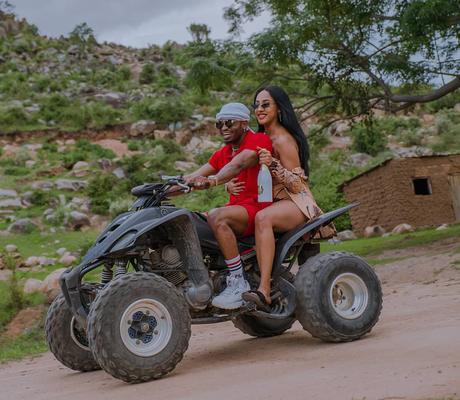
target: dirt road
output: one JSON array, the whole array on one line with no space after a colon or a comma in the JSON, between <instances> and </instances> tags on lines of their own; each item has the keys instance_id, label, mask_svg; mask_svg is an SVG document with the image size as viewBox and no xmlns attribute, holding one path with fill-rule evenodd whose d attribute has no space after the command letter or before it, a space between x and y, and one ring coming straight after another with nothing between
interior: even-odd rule
<instances>
[{"instance_id":1,"label":"dirt road","mask_svg":"<svg viewBox=\"0 0 460 400\"><path fill-rule=\"evenodd\" d=\"M76 373L60 365L50 353L35 359L12 363L0 367L0 398L10 400L95 399L99 400L144 399L198 399L202 400L243 399L328 399L339 398L343 400L460 398L460 256L458 239L421 249L411 249L386 253L382 257L398 257L399 261L377 267L384 289L384 305L381 319L370 335L356 342L341 344L327 344L311 338L298 324L282 336L265 339L255 339L245 336L228 323L194 327L189 349L184 359L170 375L158 381L135 385L130 385L114 379L104 372Z\"/></svg>"}]
</instances>

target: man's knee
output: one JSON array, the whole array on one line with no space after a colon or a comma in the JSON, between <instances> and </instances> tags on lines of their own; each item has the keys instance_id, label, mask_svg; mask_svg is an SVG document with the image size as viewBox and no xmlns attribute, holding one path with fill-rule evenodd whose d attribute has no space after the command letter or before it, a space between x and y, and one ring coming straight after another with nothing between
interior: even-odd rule
<instances>
[{"instance_id":1,"label":"man's knee","mask_svg":"<svg viewBox=\"0 0 460 400\"><path fill-rule=\"evenodd\" d=\"M264 210L261 210L256 214L255 219L255 225L256 229L271 229L273 224L272 221L270 214Z\"/></svg>"},{"instance_id":2,"label":"man's knee","mask_svg":"<svg viewBox=\"0 0 460 400\"><path fill-rule=\"evenodd\" d=\"M213 230L223 223L225 223L225 219L224 215L223 210L222 208L217 208L210 210L208 214L208 223L211 227Z\"/></svg>"}]
</instances>

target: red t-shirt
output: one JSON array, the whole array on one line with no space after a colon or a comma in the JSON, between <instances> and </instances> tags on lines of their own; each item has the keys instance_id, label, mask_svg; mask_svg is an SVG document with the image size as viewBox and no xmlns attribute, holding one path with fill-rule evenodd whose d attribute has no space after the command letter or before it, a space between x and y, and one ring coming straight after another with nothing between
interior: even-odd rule
<instances>
[{"instance_id":1,"label":"red t-shirt","mask_svg":"<svg viewBox=\"0 0 460 400\"><path fill-rule=\"evenodd\" d=\"M272 143L268 135L261 133L255 133L252 131L248 131L236 152L232 155L232 148L231 144L224 145L221 149L217 150L210 158L208 163L218 171L219 171L227 164L238 154L244 150L252 150L257 152L257 147L264 148L272 152ZM257 180L260 167L257 163L254 167L248 168L240 172L237 177L239 182L245 182L245 190L237 196L231 195L227 205L235 205L251 203L258 203L258 191Z\"/></svg>"}]
</instances>

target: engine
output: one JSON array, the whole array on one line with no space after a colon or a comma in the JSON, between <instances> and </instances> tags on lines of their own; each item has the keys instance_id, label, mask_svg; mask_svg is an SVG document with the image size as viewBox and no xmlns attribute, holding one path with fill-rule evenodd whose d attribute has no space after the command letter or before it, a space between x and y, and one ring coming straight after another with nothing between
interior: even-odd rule
<instances>
[{"instance_id":1,"label":"engine","mask_svg":"<svg viewBox=\"0 0 460 400\"><path fill-rule=\"evenodd\" d=\"M180 254L177 248L171 245L167 245L159 249L148 249L148 254L144 255L144 261L150 265L151 271L156 273L162 276L172 283L177 286L187 279L187 276L184 270Z\"/></svg>"}]
</instances>

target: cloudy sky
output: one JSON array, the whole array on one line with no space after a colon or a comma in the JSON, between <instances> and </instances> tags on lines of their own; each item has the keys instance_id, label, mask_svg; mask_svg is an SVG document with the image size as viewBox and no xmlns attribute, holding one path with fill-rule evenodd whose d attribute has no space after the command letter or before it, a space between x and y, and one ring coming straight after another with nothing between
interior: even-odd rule
<instances>
[{"instance_id":1,"label":"cloudy sky","mask_svg":"<svg viewBox=\"0 0 460 400\"><path fill-rule=\"evenodd\" d=\"M20 17L24 17L37 26L42 34L53 36L66 35L79 23L86 22L94 29L98 41L110 41L136 47L142 47L152 44L162 44L168 40L174 40L180 43L184 43L190 40L190 35L187 31L187 27L192 23L204 23L211 27L211 38L220 39L227 37L228 24L223 19L223 9L232 4L232 0L9 0L15 7L15 13ZM267 26L270 17L266 15L259 18L251 24L247 24L244 29L243 39Z\"/></svg>"}]
</instances>

